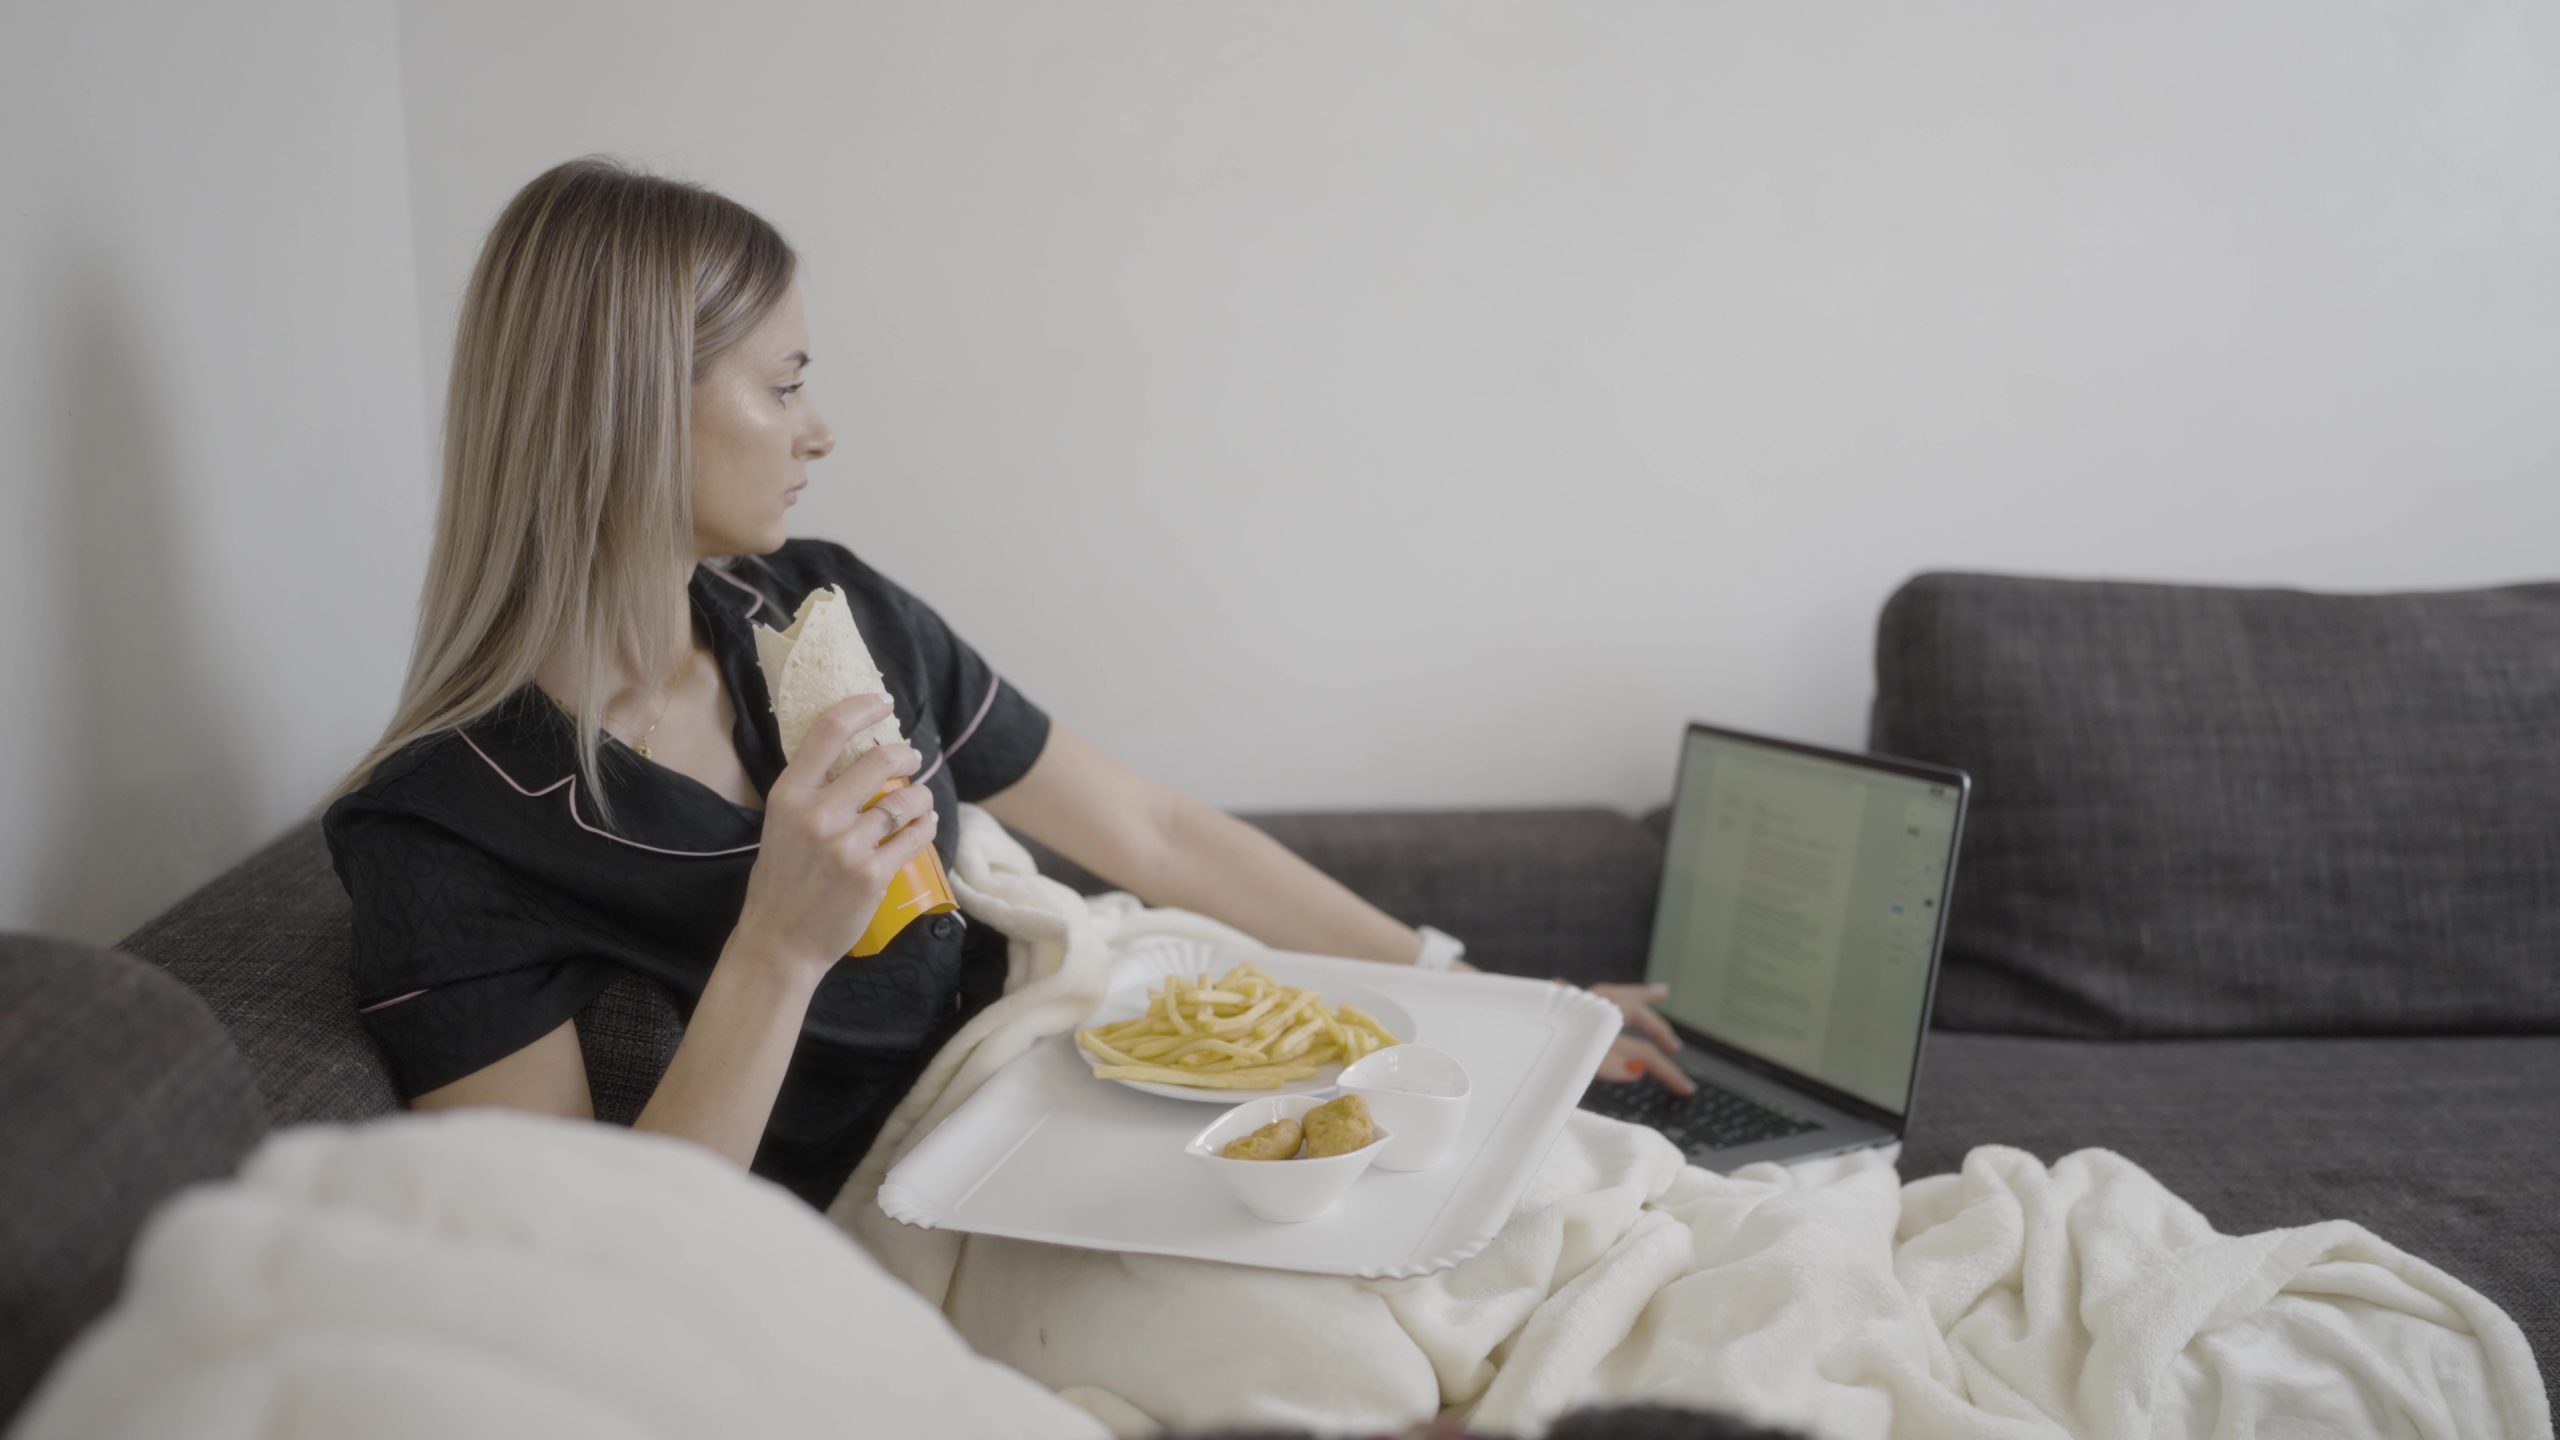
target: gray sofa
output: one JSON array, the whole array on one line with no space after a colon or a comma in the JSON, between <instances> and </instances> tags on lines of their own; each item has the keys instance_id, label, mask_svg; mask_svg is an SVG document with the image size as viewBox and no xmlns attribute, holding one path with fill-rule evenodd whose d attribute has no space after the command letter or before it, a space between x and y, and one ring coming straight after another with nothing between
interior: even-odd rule
<instances>
[{"instance_id":1,"label":"gray sofa","mask_svg":"<svg viewBox=\"0 0 2560 1440\"><path fill-rule=\"evenodd\" d=\"M2517 1318L2549 1373L2560 1337L2560 742L2560 584L2383 597L1926 574L1896 592L1879 623L1873 748L1966 767L1977 779L1935 1012L1902 1164L1906 1178L1950 1170L1978 1144L2014 1145L2047 1160L2093 1145L2128 1155L2230 1233L2348 1217L2472 1285ZM11 1413L61 1346L110 1299L126 1245L149 1207L181 1184L226 1172L270 1125L368 1119L396 1108L387 1074L356 1021L345 969L349 912L315 825L298 827L110 949L0 936L0 1416ZM1391 913L1458 933L1487 968L1584 982L1640 975L1668 814L1599 809L1262 814L1245 817ZM628 1120L671 1052L678 1019L662 995L636 981L610 990L579 1018L601 1115ZM1101 882L1034 845L1043 869L1093 894Z\"/></svg>"}]
</instances>

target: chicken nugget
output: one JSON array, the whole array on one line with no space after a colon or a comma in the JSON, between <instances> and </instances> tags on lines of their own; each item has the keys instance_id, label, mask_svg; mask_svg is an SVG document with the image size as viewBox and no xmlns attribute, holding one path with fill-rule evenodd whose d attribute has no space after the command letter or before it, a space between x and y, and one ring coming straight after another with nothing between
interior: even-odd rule
<instances>
[{"instance_id":1,"label":"chicken nugget","mask_svg":"<svg viewBox=\"0 0 2560 1440\"><path fill-rule=\"evenodd\" d=\"M1225 1158L1248 1160L1285 1160L1295 1157L1303 1137L1302 1124L1296 1119L1281 1119L1266 1125L1249 1134L1228 1143L1219 1153Z\"/></svg>"},{"instance_id":2,"label":"chicken nugget","mask_svg":"<svg viewBox=\"0 0 2560 1440\"><path fill-rule=\"evenodd\" d=\"M1368 1145L1374 1137L1374 1124L1365 1100L1357 1094L1346 1094L1306 1113L1303 1122L1309 1158L1347 1153Z\"/></svg>"}]
</instances>

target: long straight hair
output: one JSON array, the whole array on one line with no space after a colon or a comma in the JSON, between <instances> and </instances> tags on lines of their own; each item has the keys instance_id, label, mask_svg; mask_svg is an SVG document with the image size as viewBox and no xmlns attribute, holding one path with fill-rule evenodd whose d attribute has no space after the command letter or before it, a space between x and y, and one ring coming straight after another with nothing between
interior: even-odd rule
<instances>
[{"instance_id":1,"label":"long straight hair","mask_svg":"<svg viewBox=\"0 0 2560 1440\"><path fill-rule=\"evenodd\" d=\"M462 300L446 405L440 502L408 671L395 712L379 741L313 811L364 785L378 765L419 738L475 722L531 681L555 652L578 657L574 696L578 771L602 825L614 826L605 788L597 782L608 655L645 675L664 663L668 637L691 622L683 580L695 561L689 470L691 387L763 320L792 284L798 257L774 227L749 209L694 184L640 173L609 157L588 155L557 165L523 186L488 233Z\"/></svg>"}]
</instances>

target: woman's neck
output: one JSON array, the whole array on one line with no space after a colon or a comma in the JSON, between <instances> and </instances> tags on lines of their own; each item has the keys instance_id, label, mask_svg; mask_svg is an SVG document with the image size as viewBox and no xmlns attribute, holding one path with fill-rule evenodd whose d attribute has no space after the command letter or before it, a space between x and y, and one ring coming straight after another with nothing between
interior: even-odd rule
<instances>
[{"instance_id":1,"label":"woman's neck","mask_svg":"<svg viewBox=\"0 0 2560 1440\"><path fill-rule=\"evenodd\" d=\"M673 632L651 650L651 669L639 673L619 655L604 656L599 678L602 688L599 700L606 717L629 721L634 706L646 711L679 684L688 666L703 658L708 649L694 629L691 606L691 566L675 581L675 615L683 617ZM536 675L537 683L565 709L575 713L574 701L580 676L581 655L565 646L547 659Z\"/></svg>"}]
</instances>

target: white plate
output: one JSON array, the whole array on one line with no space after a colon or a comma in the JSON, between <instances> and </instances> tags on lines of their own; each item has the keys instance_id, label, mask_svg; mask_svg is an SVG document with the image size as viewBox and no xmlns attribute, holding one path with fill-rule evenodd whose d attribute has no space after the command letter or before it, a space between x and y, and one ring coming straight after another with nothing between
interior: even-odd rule
<instances>
[{"instance_id":1,"label":"white plate","mask_svg":"<svg viewBox=\"0 0 2560 1440\"><path fill-rule=\"evenodd\" d=\"M1356 1005L1406 1043L1419 1038L1413 1015L1390 997L1362 986L1345 984L1333 974L1311 975L1285 956L1262 952L1227 951L1196 943L1150 949L1134 967L1144 974L1113 989L1079 1028L1091 1028L1141 1016L1147 1009L1148 992L1175 974L1215 976L1248 959L1285 984L1318 991L1329 1006ZM1322 1094L1333 1090L1343 1065L1336 1061L1322 1065L1314 1075L1282 1086L1257 1089L1229 1089L1126 1080L1112 1082L1141 1092L1180 1100L1227 1105L1276 1096ZM1093 1070L1107 1063L1076 1045L1075 1052Z\"/></svg>"}]
</instances>

